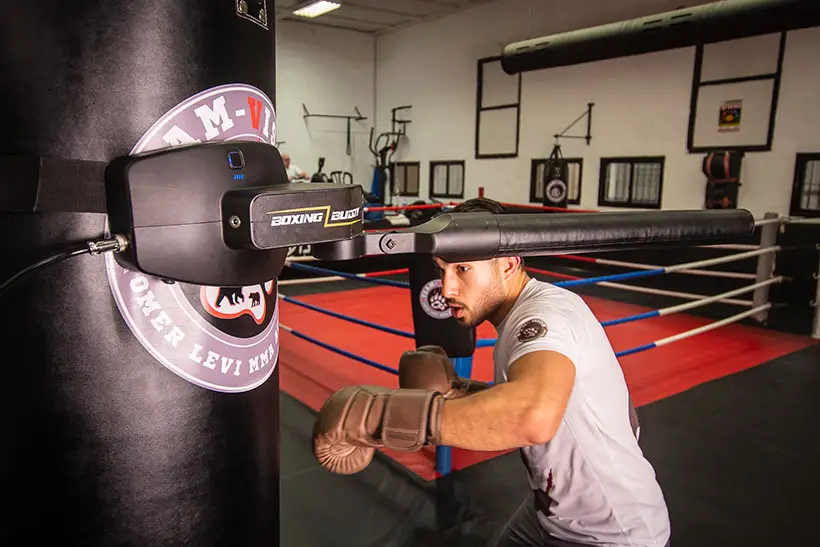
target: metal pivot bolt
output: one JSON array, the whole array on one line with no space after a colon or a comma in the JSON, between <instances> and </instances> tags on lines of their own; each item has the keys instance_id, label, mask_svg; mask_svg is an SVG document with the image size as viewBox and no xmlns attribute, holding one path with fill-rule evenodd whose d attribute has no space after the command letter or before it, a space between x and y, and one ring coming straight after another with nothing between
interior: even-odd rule
<instances>
[{"instance_id":1,"label":"metal pivot bolt","mask_svg":"<svg viewBox=\"0 0 820 547\"><path fill-rule=\"evenodd\" d=\"M229 225L233 228L237 228L241 225L241 221L239 217L235 215L234 215L230 217L229 221Z\"/></svg>"}]
</instances>

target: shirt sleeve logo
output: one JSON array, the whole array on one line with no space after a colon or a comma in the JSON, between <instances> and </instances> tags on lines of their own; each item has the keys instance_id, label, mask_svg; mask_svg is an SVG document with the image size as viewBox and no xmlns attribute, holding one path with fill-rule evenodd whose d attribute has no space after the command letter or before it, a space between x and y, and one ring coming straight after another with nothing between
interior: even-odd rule
<instances>
[{"instance_id":1,"label":"shirt sleeve logo","mask_svg":"<svg viewBox=\"0 0 820 547\"><path fill-rule=\"evenodd\" d=\"M516 335L517 340L520 342L526 342L545 336L548 330L546 324L542 319L534 318L529 320L521 326Z\"/></svg>"}]
</instances>

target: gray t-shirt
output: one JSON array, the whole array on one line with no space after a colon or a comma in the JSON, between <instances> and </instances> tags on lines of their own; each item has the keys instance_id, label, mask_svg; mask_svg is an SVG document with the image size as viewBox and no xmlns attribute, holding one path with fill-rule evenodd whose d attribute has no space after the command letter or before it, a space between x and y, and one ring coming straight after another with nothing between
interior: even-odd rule
<instances>
[{"instance_id":1,"label":"gray t-shirt","mask_svg":"<svg viewBox=\"0 0 820 547\"><path fill-rule=\"evenodd\" d=\"M562 422L554 438L546 444L522 448L521 452L535 496L540 524L551 534L561 539L605 546L663 547L670 537L670 522L664 497L651 464L646 460L631 428L629 417L629 394L623 373L603 327L583 300L575 293L532 278L528 283L505 319L498 327L499 336L494 351L495 383L505 382L510 365L526 353L541 350L551 350L566 355L576 366L576 379Z\"/></svg>"}]
</instances>

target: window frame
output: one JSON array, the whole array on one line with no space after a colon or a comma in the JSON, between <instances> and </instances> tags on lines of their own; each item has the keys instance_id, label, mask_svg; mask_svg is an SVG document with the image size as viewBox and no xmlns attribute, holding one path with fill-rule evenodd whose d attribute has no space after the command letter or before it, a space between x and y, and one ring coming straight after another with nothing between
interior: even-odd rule
<instances>
[{"instance_id":1,"label":"window frame","mask_svg":"<svg viewBox=\"0 0 820 547\"><path fill-rule=\"evenodd\" d=\"M743 152L767 152L772 150L783 69L786 46L787 32L783 30L780 34L775 72L752 75L711 80L702 80L703 59L706 46L702 43L695 45L695 58L693 66L693 75L690 96L690 110L687 134L687 148L690 153L708 153L729 150ZM772 80L772 88L766 142L762 144L728 145L695 145L695 131L700 88L707 86L722 86L759 80Z\"/></svg>"},{"instance_id":2,"label":"window frame","mask_svg":"<svg viewBox=\"0 0 820 547\"><path fill-rule=\"evenodd\" d=\"M421 169L421 161L395 161L391 163L391 180L396 181L396 174L399 169L403 168L405 175L408 167L416 167L418 176L416 182L416 187L415 192L406 191L406 185L404 185L404 190L395 194L398 197L420 197Z\"/></svg>"},{"instance_id":3,"label":"window frame","mask_svg":"<svg viewBox=\"0 0 820 547\"><path fill-rule=\"evenodd\" d=\"M436 160L430 161L429 168L429 181L428 194L430 198L450 198L463 199L466 182L466 162L463 160ZM447 189L444 194L437 194L435 191L434 178L435 168L440 166L447 166L447 178L446 185ZM462 185L460 193L454 193L450 192L450 166L460 166L462 170Z\"/></svg>"},{"instance_id":4,"label":"window frame","mask_svg":"<svg viewBox=\"0 0 820 547\"><path fill-rule=\"evenodd\" d=\"M521 120L522 74L514 75L517 79L517 94L515 102L488 106L483 106L483 86L484 66L494 62L501 63L502 56L492 56L478 59L477 64L477 76L475 122L475 159L488 159L517 158L519 154L520 142ZM515 150L511 152L487 153L480 153L481 146L480 135L482 113L493 110L514 110L516 119L515 144Z\"/></svg>"},{"instance_id":5,"label":"window frame","mask_svg":"<svg viewBox=\"0 0 820 547\"><path fill-rule=\"evenodd\" d=\"M813 217L820 217L820 209L815 210L809 209L803 209L800 204L804 191L803 187L805 171L807 164L812 161L816 161L820 162L820 152L812 153L797 153L795 157L792 192L790 206L790 215L794 216Z\"/></svg>"},{"instance_id":6,"label":"window frame","mask_svg":"<svg viewBox=\"0 0 820 547\"><path fill-rule=\"evenodd\" d=\"M619 157L601 157L600 162L599 182L598 195L598 206L607 207L643 209L661 209L663 197L663 189L665 173L665 156L621 156ZM629 199L625 202L618 202L606 200L606 185L607 169L610 164L616 164L618 163L627 163L631 166L640 163L657 163L660 167L660 178L656 203L635 203L633 196L634 168L630 168L629 195Z\"/></svg>"}]
</instances>

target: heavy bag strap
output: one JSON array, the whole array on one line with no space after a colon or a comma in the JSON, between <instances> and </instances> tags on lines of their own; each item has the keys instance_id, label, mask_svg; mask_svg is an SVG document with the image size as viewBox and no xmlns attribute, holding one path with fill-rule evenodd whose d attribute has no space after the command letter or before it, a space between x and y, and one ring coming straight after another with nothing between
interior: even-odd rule
<instances>
[{"instance_id":1,"label":"heavy bag strap","mask_svg":"<svg viewBox=\"0 0 820 547\"><path fill-rule=\"evenodd\" d=\"M6 182L0 185L0 212L24 212L106 213L105 176L106 162L61 159L38 156L6 156L0 156L0 169Z\"/></svg>"}]
</instances>

